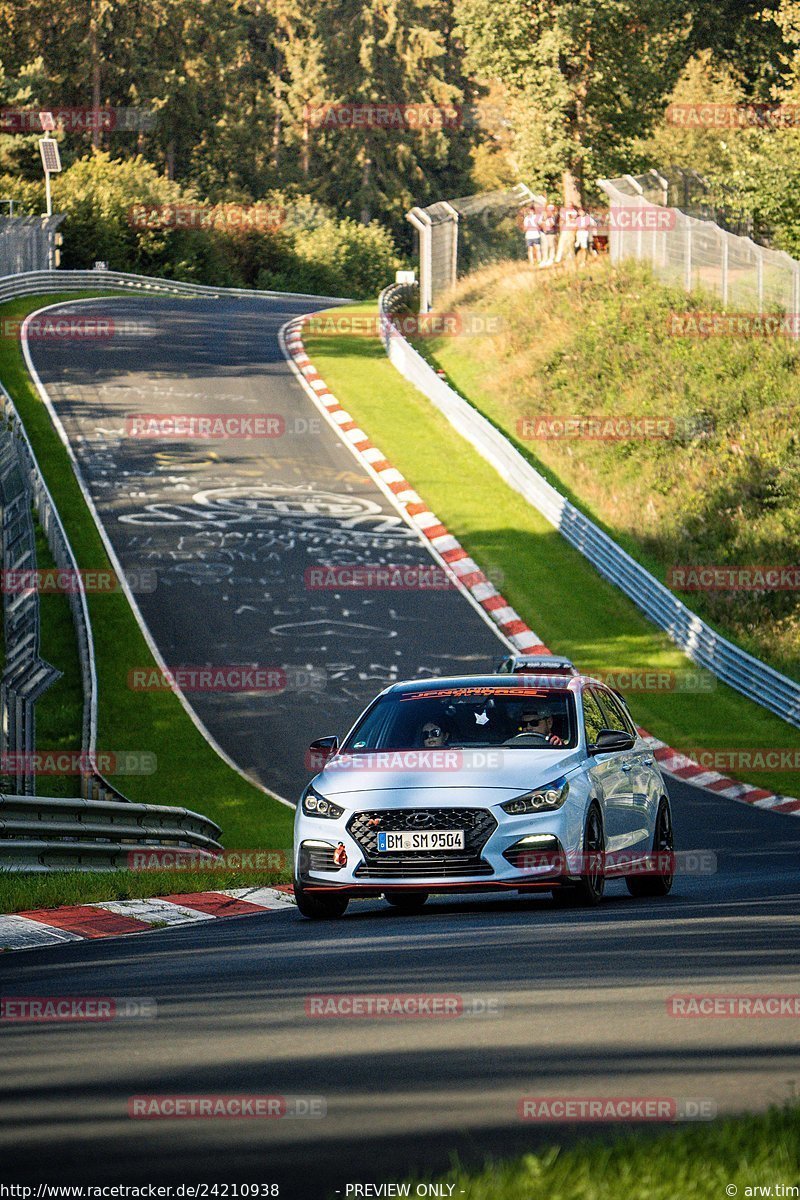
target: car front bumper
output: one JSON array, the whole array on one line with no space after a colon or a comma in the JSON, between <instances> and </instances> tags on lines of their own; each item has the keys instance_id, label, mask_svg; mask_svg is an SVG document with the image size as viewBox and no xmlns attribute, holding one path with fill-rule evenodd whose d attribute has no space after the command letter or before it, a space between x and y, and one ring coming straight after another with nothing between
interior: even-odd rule
<instances>
[{"instance_id":1,"label":"car front bumper","mask_svg":"<svg viewBox=\"0 0 800 1200\"><path fill-rule=\"evenodd\" d=\"M471 805L449 810L457 824L457 813L470 811L487 815L491 820L481 819L488 835L471 843L468 833L465 852L377 852L373 841L364 832L365 818L387 814L388 809L349 809L340 820L315 818L298 811L295 828L295 880L305 889L344 892L350 895L377 895L387 891L413 890L431 892L506 890L529 890L556 886L568 877L561 856L580 849L583 831L583 809L569 801L560 810L511 817L497 805ZM434 809L438 814L449 811L443 808Z\"/></svg>"}]
</instances>

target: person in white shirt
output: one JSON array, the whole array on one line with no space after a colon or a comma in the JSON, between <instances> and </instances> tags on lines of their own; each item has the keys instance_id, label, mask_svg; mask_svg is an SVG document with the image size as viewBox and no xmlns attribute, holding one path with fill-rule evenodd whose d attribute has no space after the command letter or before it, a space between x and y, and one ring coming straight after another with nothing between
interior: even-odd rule
<instances>
[{"instance_id":1,"label":"person in white shirt","mask_svg":"<svg viewBox=\"0 0 800 1200\"><path fill-rule=\"evenodd\" d=\"M577 213L577 226L575 236L575 245L577 265L581 266L585 265L588 257L592 232L597 227L597 223L591 214L579 206Z\"/></svg>"},{"instance_id":2,"label":"person in white shirt","mask_svg":"<svg viewBox=\"0 0 800 1200\"><path fill-rule=\"evenodd\" d=\"M531 266L537 265L541 260L541 234L538 217L534 207L530 207L526 211L523 218L523 227L526 244L528 261Z\"/></svg>"}]
</instances>

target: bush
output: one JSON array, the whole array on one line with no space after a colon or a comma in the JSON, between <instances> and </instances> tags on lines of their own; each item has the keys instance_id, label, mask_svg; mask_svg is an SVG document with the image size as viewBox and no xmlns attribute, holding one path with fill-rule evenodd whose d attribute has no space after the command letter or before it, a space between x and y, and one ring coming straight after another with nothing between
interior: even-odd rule
<instances>
[{"instance_id":1,"label":"bush","mask_svg":"<svg viewBox=\"0 0 800 1200\"><path fill-rule=\"evenodd\" d=\"M393 279L394 273L402 264L389 233L374 222L364 227L351 220L338 220L307 197L290 200L276 192L257 202L285 210L286 220L279 229L239 228L224 221L224 205L207 206L213 222L207 226L175 229L137 228L130 218L133 206L206 205L191 191L163 177L145 159L117 160L99 151L75 163L53 182L54 211L64 212L62 266L67 269L90 268L97 259L108 262L109 268L220 286L252 287L364 298L374 296ZM0 177L1 190L16 197L22 211L39 212L44 205L43 186Z\"/></svg>"}]
</instances>

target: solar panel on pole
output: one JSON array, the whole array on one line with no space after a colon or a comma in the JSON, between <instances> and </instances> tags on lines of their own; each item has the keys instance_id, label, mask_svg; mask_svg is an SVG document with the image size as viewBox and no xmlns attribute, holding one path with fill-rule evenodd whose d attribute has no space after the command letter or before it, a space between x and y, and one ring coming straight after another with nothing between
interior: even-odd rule
<instances>
[{"instance_id":1,"label":"solar panel on pole","mask_svg":"<svg viewBox=\"0 0 800 1200\"><path fill-rule=\"evenodd\" d=\"M46 173L58 173L62 171L58 143L55 139L49 138L40 138L39 144L43 167Z\"/></svg>"},{"instance_id":2,"label":"solar panel on pole","mask_svg":"<svg viewBox=\"0 0 800 1200\"><path fill-rule=\"evenodd\" d=\"M57 141L53 138L45 137L38 140L45 177L46 193L46 208L48 217L52 215L52 206L50 177L52 173L58 173L62 170L59 150Z\"/></svg>"}]
</instances>

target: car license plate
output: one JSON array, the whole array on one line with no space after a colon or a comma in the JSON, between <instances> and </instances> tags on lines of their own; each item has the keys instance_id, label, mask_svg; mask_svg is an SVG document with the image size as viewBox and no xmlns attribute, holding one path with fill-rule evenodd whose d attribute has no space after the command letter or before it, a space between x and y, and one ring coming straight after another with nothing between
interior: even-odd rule
<instances>
[{"instance_id":1,"label":"car license plate","mask_svg":"<svg viewBox=\"0 0 800 1200\"><path fill-rule=\"evenodd\" d=\"M465 835L463 830L434 831L429 830L417 832L383 831L378 833L378 848L379 852L394 851L438 851L461 850L465 849Z\"/></svg>"}]
</instances>

